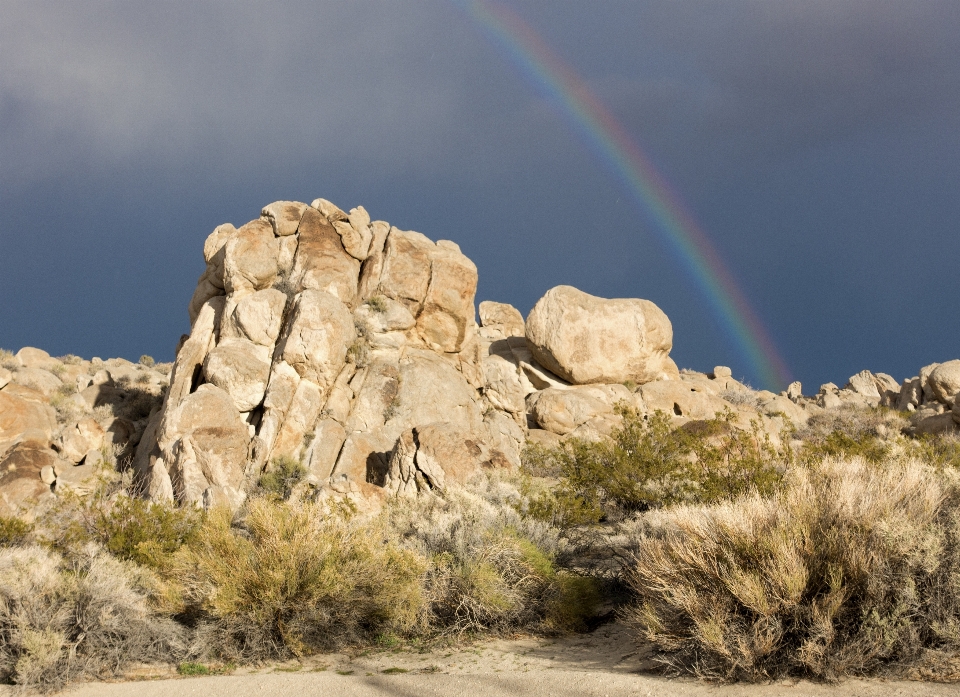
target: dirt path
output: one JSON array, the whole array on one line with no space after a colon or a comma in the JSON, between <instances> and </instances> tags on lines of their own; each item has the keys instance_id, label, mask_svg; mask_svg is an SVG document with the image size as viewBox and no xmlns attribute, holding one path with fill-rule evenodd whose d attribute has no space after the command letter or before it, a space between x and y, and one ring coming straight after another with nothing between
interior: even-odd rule
<instances>
[{"instance_id":1,"label":"dirt path","mask_svg":"<svg viewBox=\"0 0 960 697\"><path fill-rule=\"evenodd\" d=\"M555 697L633 695L640 697L710 696L715 697L763 697L781 695L796 697L918 697L960 695L960 685L911 682L849 681L835 686L816 684L802 681L769 685L737 685L719 686L686 679L666 679L647 672L653 665L644 653L636 651L622 625L604 626L592 634L565 638L555 642L534 638L484 641L470 647L420 653L407 650L385 650L355 655L337 654L316 656L303 663L281 664L259 670L242 669L228 676L179 678L152 668L140 671L137 682L82 684L67 690L68 697L179 697L187 694L208 697L304 697L311 695L358 697L381 695L412 697L431 695L482 697ZM0 688L0 696L10 695L9 688Z\"/></svg>"}]
</instances>

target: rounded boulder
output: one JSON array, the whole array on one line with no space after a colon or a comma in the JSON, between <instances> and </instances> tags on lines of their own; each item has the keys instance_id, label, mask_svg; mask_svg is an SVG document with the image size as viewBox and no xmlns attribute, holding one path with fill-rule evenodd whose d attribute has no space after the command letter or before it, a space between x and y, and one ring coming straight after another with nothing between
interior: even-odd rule
<instances>
[{"instance_id":1,"label":"rounded boulder","mask_svg":"<svg viewBox=\"0 0 960 697\"><path fill-rule=\"evenodd\" d=\"M526 320L525 331L533 355L541 365L572 384L621 383L628 380L642 384L661 378L669 366L669 353L672 347L672 326L666 314L651 301L642 299L606 299L593 296L570 286L558 286L548 291L537 303Z\"/></svg>"}]
</instances>

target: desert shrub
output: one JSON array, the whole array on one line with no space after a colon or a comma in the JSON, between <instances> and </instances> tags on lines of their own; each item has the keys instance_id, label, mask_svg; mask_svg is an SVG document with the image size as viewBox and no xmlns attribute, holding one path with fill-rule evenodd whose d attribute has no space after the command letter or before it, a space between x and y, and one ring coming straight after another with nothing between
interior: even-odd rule
<instances>
[{"instance_id":1,"label":"desert shrub","mask_svg":"<svg viewBox=\"0 0 960 697\"><path fill-rule=\"evenodd\" d=\"M738 406L744 406L757 409L761 401L756 392L748 388L731 387L724 390L720 393L720 397L731 404Z\"/></svg>"},{"instance_id":2,"label":"desert shrub","mask_svg":"<svg viewBox=\"0 0 960 697\"><path fill-rule=\"evenodd\" d=\"M34 546L0 550L0 681L52 692L70 681L84 677L101 678L116 674L131 663L174 659L185 654L184 632L171 620L154 616L147 603L143 580L135 569L90 546L84 554L67 563L55 552Z\"/></svg>"},{"instance_id":3,"label":"desert shrub","mask_svg":"<svg viewBox=\"0 0 960 697\"><path fill-rule=\"evenodd\" d=\"M501 632L525 628L531 629L580 630L595 612L599 598L596 583L591 579L574 575L557 568L556 557L562 546L558 529L523 514L524 502L518 488L500 478L489 476L476 478L469 489L451 488L439 495L395 502L388 512L391 527L399 533L404 544L430 561L424 581L427 604L423 630L429 633Z\"/></svg>"},{"instance_id":4,"label":"desert shrub","mask_svg":"<svg viewBox=\"0 0 960 697\"><path fill-rule=\"evenodd\" d=\"M115 480L105 480L95 492L87 497L71 494L61 496L57 506L51 509L41 521L44 538L50 546L70 556L90 543L95 543L118 558L156 569L165 568L176 551L195 536L204 516L197 509L177 507L171 504L151 502L117 493L117 487L123 484Z\"/></svg>"},{"instance_id":5,"label":"desert shrub","mask_svg":"<svg viewBox=\"0 0 960 697\"><path fill-rule=\"evenodd\" d=\"M20 546L26 543L29 535L34 527L20 518L0 516L0 547L9 547Z\"/></svg>"},{"instance_id":6,"label":"desert shrub","mask_svg":"<svg viewBox=\"0 0 960 697\"><path fill-rule=\"evenodd\" d=\"M831 409L812 416L805 427L798 431L794 436L804 443L802 454L808 460L819 460L825 457L863 457L872 462L881 462L891 451L891 442L908 423L898 412L882 407L845 406L838 409Z\"/></svg>"},{"instance_id":7,"label":"desert shrub","mask_svg":"<svg viewBox=\"0 0 960 697\"><path fill-rule=\"evenodd\" d=\"M934 435L925 434L907 441L905 450L910 454L930 465L939 468L947 468L960 469L960 436L950 433Z\"/></svg>"},{"instance_id":8,"label":"desert shrub","mask_svg":"<svg viewBox=\"0 0 960 697\"><path fill-rule=\"evenodd\" d=\"M385 297L377 295L379 296L374 296L368 299L365 304L367 304L370 308L379 313L387 312L388 305Z\"/></svg>"},{"instance_id":9,"label":"desert shrub","mask_svg":"<svg viewBox=\"0 0 960 697\"><path fill-rule=\"evenodd\" d=\"M13 352L0 348L0 367L13 371L19 370L20 365Z\"/></svg>"},{"instance_id":10,"label":"desert shrub","mask_svg":"<svg viewBox=\"0 0 960 697\"><path fill-rule=\"evenodd\" d=\"M149 368L153 367L155 365L155 361L153 357L148 355L142 355L139 359L139 364Z\"/></svg>"},{"instance_id":11,"label":"desert shrub","mask_svg":"<svg viewBox=\"0 0 960 697\"><path fill-rule=\"evenodd\" d=\"M281 456L272 461L270 469L261 476L258 483L260 490L268 495L285 500L290 497L294 487L307 475L307 468L298 461L288 456Z\"/></svg>"},{"instance_id":12,"label":"desert shrub","mask_svg":"<svg viewBox=\"0 0 960 697\"><path fill-rule=\"evenodd\" d=\"M405 632L414 626L422 608L421 580L423 561L415 554L398 546L376 523L365 523L309 503L288 504L265 497L253 499L236 526L227 510L212 511L193 541L179 552L172 575L181 581L185 612L199 621L199 639L214 656L235 660L258 660L296 656L372 638L383 632Z\"/></svg>"},{"instance_id":13,"label":"desert shrub","mask_svg":"<svg viewBox=\"0 0 960 697\"><path fill-rule=\"evenodd\" d=\"M639 600L630 614L644 637L664 651L663 660L674 669L727 679L764 680L786 675L804 675L824 679L870 674L911 664L934 662L940 651L960 647L960 541L959 491L955 472L939 472L914 461L887 462L880 468L861 458L829 459L817 465L792 469L783 490L773 495L751 494L739 499L708 506L684 506L643 516L630 582Z\"/></svg>"},{"instance_id":14,"label":"desert shrub","mask_svg":"<svg viewBox=\"0 0 960 697\"><path fill-rule=\"evenodd\" d=\"M534 514L562 525L596 522L605 518L683 502L708 502L736 496L753 489L768 493L778 487L790 458L789 452L776 449L756 421L749 432L732 426L733 414L728 412L707 421L694 422L673 430L669 416L659 411L645 419L628 407L619 410L623 420L622 426L613 432L609 441L594 442L573 439L557 448L528 447L524 454L524 470L536 476L553 476L559 478L559 486L535 499L531 509Z\"/></svg>"}]
</instances>

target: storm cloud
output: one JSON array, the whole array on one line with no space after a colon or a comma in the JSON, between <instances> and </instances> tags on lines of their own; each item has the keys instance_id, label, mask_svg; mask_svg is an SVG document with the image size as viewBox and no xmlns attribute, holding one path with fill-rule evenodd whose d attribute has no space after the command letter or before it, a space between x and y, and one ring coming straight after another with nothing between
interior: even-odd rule
<instances>
[{"instance_id":1,"label":"storm cloud","mask_svg":"<svg viewBox=\"0 0 960 697\"><path fill-rule=\"evenodd\" d=\"M202 238L220 222L244 223L273 199L326 197L345 207L360 205L398 226L457 241L480 267L480 297L511 302L525 312L550 286L566 282L598 295L651 298L674 321L678 363L703 370L724 362L749 379L751 370L689 278L624 190L546 97L455 3L440 0L351 2L21 2L0 6L0 264L0 346L38 345L55 353L170 357L186 324L186 304L200 270ZM960 246L956 222L960 213L960 6L952 2L817 1L757 2L517 2L508 3L589 83L674 185L713 239L807 389L866 368L908 378L923 363L960 356L960 324L949 297Z\"/></svg>"}]
</instances>

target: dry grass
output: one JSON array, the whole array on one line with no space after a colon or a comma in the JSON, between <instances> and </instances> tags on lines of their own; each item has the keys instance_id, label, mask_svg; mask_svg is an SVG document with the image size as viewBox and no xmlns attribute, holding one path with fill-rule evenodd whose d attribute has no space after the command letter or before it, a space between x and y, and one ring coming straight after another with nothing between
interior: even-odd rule
<instances>
[{"instance_id":1,"label":"dry grass","mask_svg":"<svg viewBox=\"0 0 960 697\"><path fill-rule=\"evenodd\" d=\"M0 348L0 367L13 371L19 370L20 365L13 352Z\"/></svg>"},{"instance_id":2,"label":"dry grass","mask_svg":"<svg viewBox=\"0 0 960 697\"><path fill-rule=\"evenodd\" d=\"M891 453L891 446L908 422L902 415L895 411L882 407L875 408L854 406L845 406L840 408L827 410L811 417L807 425L794 436L804 444L804 454L807 459L817 460L831 456L861 456L873 462L879 462Z\"/></svg>"},{"instance_id":3,"label":"dry grass","mask_svg":"<svg viewBox=\"0 0 960 697\"><path fill-rule=\"evenodd\" d=\"M754 495L711 506L683 506L643 517L630 582L639 599L631 614L643 636L661 648L665 662L675 670L730 680L763 680L788 675L807 675L825 680L935 663L940 652L960 648L960 552L958 548L960 488L954 471L937 471L911 460L873 465L861 458L845 460L830 459L817 466L793 469L782 492L773 496Z\"/></svg>"},{"instance_id":4,"label":"dry grass","mask_svg":"<svg viewBox=\"0 0 960 697\"><path fill-rule=\"evenodd\" d=\"M147 602L149 579L136 569L91 546L85 553L68 562L54 552L35 546L0 549L0 680L44 691L55 691L71 681L83 678L99 678L115 675L130 663L168 660L185 654L184 630L172 621L154 616Z\"/></svg>"},{"instance_id":5,"label":"dry grass","mask_svg":"<svg viewBox=\"0 0 960 697\"><path fill-rule=\"evenodd\" d=\"M391 527L397 530L405 544L429 561L424 581L424 592L427 602L424 630L428 633L505 632L519 629L580 630L594 613L598 600L598 590L591 580L558 570L555 560L562 545L558 529L520 513L526 503L515 485L496 476L480 476L471 483L471 489L451 488L442 496L428 496L415 501L397 501L388 512Z\"/></svg>"}]
</instances>

